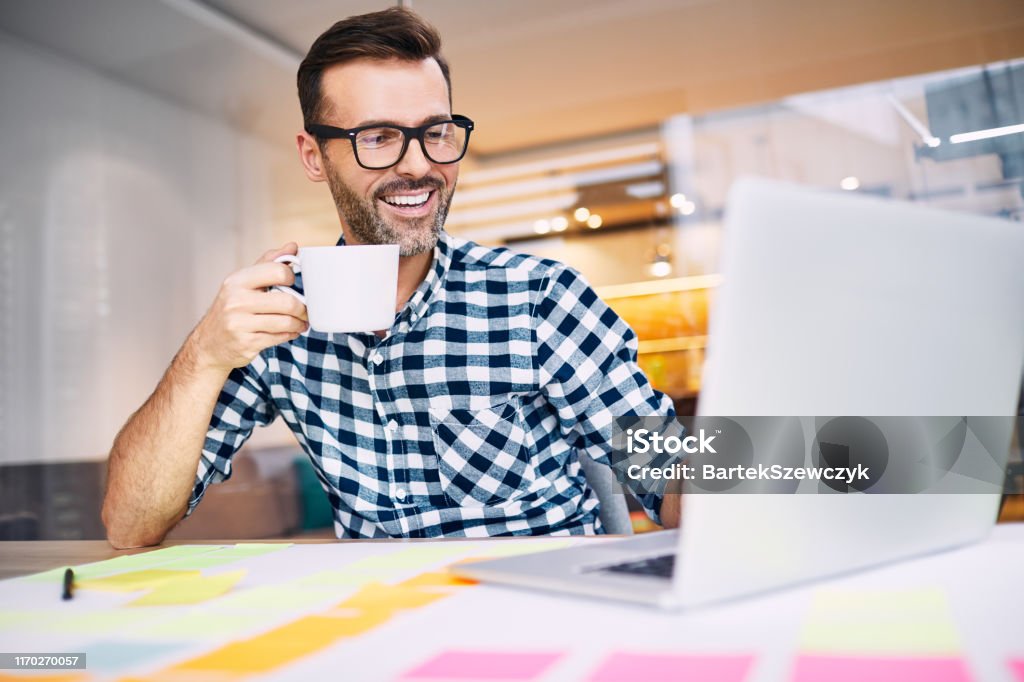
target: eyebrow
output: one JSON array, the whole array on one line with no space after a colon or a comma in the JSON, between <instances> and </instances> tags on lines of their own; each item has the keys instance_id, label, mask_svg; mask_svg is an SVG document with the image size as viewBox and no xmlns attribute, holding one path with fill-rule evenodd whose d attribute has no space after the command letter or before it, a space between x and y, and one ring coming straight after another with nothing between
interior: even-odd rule
<instances>
[{"instance_id":1,"label":"eyebrow","mask_svg":"<svg viewBox=\"0 0 1024 682\"><path fill-rule=\"evenodd\" d=\"M422 119L418 124L411 126L406 126L393 120L379 119L373 119L364 121L357 124L351 128L357 128L369 126L385 126L408 127L417 127L436 122L451 120L451 114L437 114L428 116Z\"/></svg>"}]
</instances>

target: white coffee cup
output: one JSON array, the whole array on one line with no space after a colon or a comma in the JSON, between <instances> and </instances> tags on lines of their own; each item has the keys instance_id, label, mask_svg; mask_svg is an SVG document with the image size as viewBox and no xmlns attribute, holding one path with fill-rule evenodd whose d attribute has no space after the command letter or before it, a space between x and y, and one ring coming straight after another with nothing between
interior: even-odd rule
<instances>
[{"instance_id":1,"label":"white coffee cup","mask_svg":"<svg viewBox=\"0 0 1024 682\"><path fill-rule=\"evenodd\" d=\"M315 331L332 333L349 332L370 332L391 328L395 315L399 253L399 245L347 245L299 248L298 256L282 255L275 261L291 265L294 272L302 274L304 295L288 287L278 286L272 287L294 296L307 307L310 326Z\"/></svg>"}]
</instances>

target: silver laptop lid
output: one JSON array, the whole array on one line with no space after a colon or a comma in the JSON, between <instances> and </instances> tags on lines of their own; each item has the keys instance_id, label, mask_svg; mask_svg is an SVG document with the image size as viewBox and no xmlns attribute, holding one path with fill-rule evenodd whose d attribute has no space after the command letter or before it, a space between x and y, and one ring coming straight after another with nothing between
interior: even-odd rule
<instances>
[{"instance_id":1,"label":"silver laptop lid","mask_svg":"<svg viewBox=\"0 0 1024 682\"><path fill-rule=\"evenodd\" d=\"M900 202L814 190L766 180L744 178L733 186L727 208L722 261L724 280L714 300L699 411L700 415L866 415L1012 415L1017 405L1024 352L1024 226L996 219L937 211ZM983 537L994 522L999 497L995 494L896 495L767 495L749 496L698 494L685 499L682 540L673 589L680 603L695 604L759 591L956 545Z\"/></svg>"}]
</instances>

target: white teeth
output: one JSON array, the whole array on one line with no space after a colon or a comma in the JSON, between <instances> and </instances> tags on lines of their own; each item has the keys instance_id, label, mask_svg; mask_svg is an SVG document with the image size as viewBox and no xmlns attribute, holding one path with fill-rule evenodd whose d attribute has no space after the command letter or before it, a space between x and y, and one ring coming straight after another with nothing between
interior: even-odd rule
<instances>
[{"instance_id":1,"label":"white teeth","mask_svg":"<svg viewBox=\"0 0 1024 682\"><path fill-rule=\"evenodd\" d=\"M416 206L421 205L426 202L429 196L429 192L425 192L417 195L395 195L383 197L383 200L389 204L403 206Z\"/></svg>"}]
</instances>

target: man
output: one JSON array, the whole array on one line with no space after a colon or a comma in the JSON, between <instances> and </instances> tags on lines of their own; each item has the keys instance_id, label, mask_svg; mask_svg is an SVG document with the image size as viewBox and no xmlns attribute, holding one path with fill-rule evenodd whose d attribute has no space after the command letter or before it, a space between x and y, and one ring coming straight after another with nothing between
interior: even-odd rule
<instances>
[{"instance_id":1,"label":"man","mask_svg":"<svg viewBox=\"0 0 1024 682\"><path fill-rule=\"evenodd\" d=\"M443 228L472 124L452 115L449 71L435 30L410 11L396 8L340 21L316 40L298 71L298 89L306 130L297 135L299 156L309 180L328 183L343 227L340 244L399 244L400 258L395 322L375 334L323 334L308 329L306 309L288 294L266 288L295 283L291 270L273 259L297 249L290 243L226 278L209 310L189 336L152 395L120 432L111 451L103 517L111 544L120 548L154 544L199 502L208 485L230 476L231 458L254 429L282 415L311 459L334 509L338 537L459 536L601 532L597 500L582 474L577 458L588 455L607 464L612 417L625 414L673 414L669 400L652 389L636 365L636 336L593 292L575 272L555 262L484 247L446 235ZM641 499L651 517L671 525L678 516L677 500L648 495ZM434 139L449 139L455 152L439 154Z\"/></svg>"}]
</instances>

